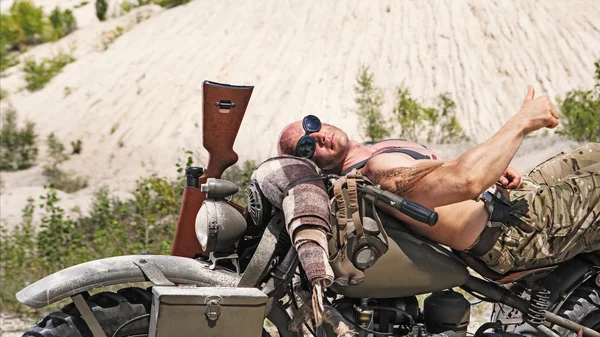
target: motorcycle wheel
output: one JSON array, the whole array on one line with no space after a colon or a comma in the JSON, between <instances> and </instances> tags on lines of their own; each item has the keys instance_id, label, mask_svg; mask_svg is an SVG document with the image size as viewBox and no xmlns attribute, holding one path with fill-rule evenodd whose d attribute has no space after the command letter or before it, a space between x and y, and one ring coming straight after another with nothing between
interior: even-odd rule
<instances>
[{"instance_id":1,"label":"motorcycle wheel","mask_svg":"<svg viewBox=\"0 0 600 337\"><path fill-rule=\"evenodd\" d=\"M571 320L596 331L600 332L600 290L595 282L595 278L592 278L575 290L564 303L558 312L559 316L567 317ZM554 329L563 337L577 336L575 333L561 327L555 327Z\"/></svg>"},{"instance_id":2,"label":"motorcycle wheel","mask_svg":"<svg viewBox=\"0 0 600 337\"><path fill-rule=\"evenodd\" d=\"M112 336L119 329L117 337L134 336L147 336L149 328L149 315L152 299L150 290L134 287L120 289L116 292L101 292L85 299L107 336ZM93 337L93 335L74 304L70 303L57 312L51 313L41 319L38 324L24 333L22 337Z\"/></svg>"},{"instance_id":3,"label":"motorcycle wheel","mask_svg":"<svg viewBox=\"0 0 600 337\"><path fill-rule=\"evenodd\" d=\"M152 293L148 290L136 287L119 289L117 293L111 292L102 292L88 297L86 292L84 297L107 337L138 337L149 336L149 317L152 301ZM50 313L42 318L38 324L25 332L21 337L93 337L93 335L74 304L70 303L57 312ZM269 333L263 328L262 337L270 337Z\"/></svg>"},{"instance_id":4,"label":"motorcycle wheel","mask_svg":"<svg viewBox=\"0 0 600 337\"><path fill-rule=\"evenodd\" d=\"M599 332L600 332L600 290L595 281L596 276L592 278L580 286L569 296L556 313L560 316L568 318L573 321ZM521 325L509 325L505 327L507 331L518 333L527 336L546 336L526 323ZM512 318L520 318L521 314L515 309L506 308L505 310L498 313L495 319ZM551 327L562 337L576 337L577 334L567 329L555 325Z\"/></svg>"}]
</instances>

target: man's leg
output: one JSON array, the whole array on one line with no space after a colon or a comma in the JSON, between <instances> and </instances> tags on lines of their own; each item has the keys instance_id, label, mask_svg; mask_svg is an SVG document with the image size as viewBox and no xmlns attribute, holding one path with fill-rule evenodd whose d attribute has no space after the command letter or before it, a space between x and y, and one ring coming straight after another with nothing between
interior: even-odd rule
<instances>
[{"instance_id":1,"label":"man's leg","mask_svg":"<svg viewBox=\"0 0 600 337\"><path fill-rule=\"evenodd\" d=\"M531 183L537 187L510 191L511 209L505 232L488 252L481 257L491 269L501 273L537 268L556 264L569 259L582 252L588 252L600 249L600 163L595 163L563 178L552 186Z\"/></svg>"},{"instance_id":2,"label":"man's leg","mask_svg":"<svg viewBox=\"0 0 600 337\"><path fill-rule=\"evenodd\" d=\"M581 252L592 251L600 248L600 162L585 167L570 175L562 177L560 181L537 193L531 204L527 218L533 221L529 223L536 231L535 238L522 250L523 258L522 263L535 267L544 264L555 264L570 259Z\"/></svg>"},{"instance_id":3,"label":"man's leg","mask_svg":"<svg viewBox=\"0 0 600 337\"><path fill-rule=\"evenodd\" d=\"M546 185L553 185L559 182L569 175L587 166L600 162L600 143L589 143L568 153L562 152L549 159L532 169L526 176L528 178L539 184Z\"/></svg>"}]
</instances>

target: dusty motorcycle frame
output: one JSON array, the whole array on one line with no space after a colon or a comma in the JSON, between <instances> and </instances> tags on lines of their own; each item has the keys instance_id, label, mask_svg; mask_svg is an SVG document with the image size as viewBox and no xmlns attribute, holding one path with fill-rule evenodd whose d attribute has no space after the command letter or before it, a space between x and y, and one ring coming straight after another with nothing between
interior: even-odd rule
<instances>
[{"instance_id":1,"label":"dusty motorcycle frame","mask_svg":"<svg viewBox=\"0 0 600 337\"><path fill-rule=\"evenodd\" d=\"M209 309L211 301L204 295L185 297L199 289L213 289L215 296L235 293L238 299L235 305L244 306L245 301L264 311L263 315L275 324L281 336L300 336L299 332L290 332L288 326L292 318L281 301L299 263L297 255L292 246L278 253L277 243L281 241L283 223L281 213L266 220L264 231L256 249L243 273L218 266L209 261L194 259L198 254L205 255L196 237L193 220L208 195L197 187L187 186L184 191L171 256L149 255L121 256L92 261L61 270L30 285L16 294L21 303L36 308L41 308L69 296L94 337L106 337L105 328L93 312L83 294L92 289L117 284L149 281L153 283L155 292L151 309L155 323L159 321L158 307L162 304L160 296L173 295L189 307L200 306L202 310L181 311L179 315L190 315L182 324L192 326L200 321L210 321L211 315L217 315ZM461 287L486 299L512 307L526 315L531 313L531 302L500 284L524 280L526 284L541 280L551 295L548 306L539 312L532 328L551 336L558 335L548 328L549 323L574 331L582 331L585 336L600 337L599 333L556 314L566 299L581 285L599 277L600 255L596 253L566 262L558 266L514 274L504 277L487 272L488 281L470 275L464 260L443 246L412 234L393 218L383 215L382 219L389 230L389 251L365 272L365 282L358 285L332 286L334 292L350 299L377 299L400 298L457 287ZM237 162L238 157L232 148L253 90L252 86L236 86L206 81L203 85L203 143L209 154L208 164L198 181L201 186L211 178L219 178L225 169ZM148 334L152 336L168 336L171 328L161 329L150 324ZM245 329L244 323L257 336L262 332L256 331L257 321L262 327L262 317L251 322L236 323ZM206 336L231 336L232 332L224 328L209 330ZM481 336L487 328L498 328L498 323L480 328L476 335ZM322 327L320 332L332 337L332 330ZM193 302L199 298L207 301L203 303ZM480 273L485 276L487 271L479 268ZM260 288L264 297L254 291Z\"/></svg>"}]
</instances>

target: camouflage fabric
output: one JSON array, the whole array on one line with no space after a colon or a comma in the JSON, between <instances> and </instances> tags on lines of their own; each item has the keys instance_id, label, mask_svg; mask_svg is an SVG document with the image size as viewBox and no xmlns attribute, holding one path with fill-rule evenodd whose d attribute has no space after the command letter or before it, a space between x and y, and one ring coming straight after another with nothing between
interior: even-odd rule
<instances>
[{"instance_id":1,"label":"camouflage fabric","mask_svg":"<svg viewBox=\"0 0 600 337\"><path fill-rule=\"evenodd\" d=\"M600 250L600 144L590 143L571 152L557 155L539 165L524 177L525 186L521 189L509 191L510 205L510 215L498 240L491 249L480 258L494 271L503 274L509 271L516 271L537 268L556 264L569 259L580 253Z\"/></svg>"}]
</instances>

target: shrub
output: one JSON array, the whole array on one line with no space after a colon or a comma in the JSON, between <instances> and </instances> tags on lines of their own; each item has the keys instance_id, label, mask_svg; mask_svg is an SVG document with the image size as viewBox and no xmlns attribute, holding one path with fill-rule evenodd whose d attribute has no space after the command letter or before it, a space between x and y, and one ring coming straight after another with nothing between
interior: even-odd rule
<instances>
[{"instance_id":1,"label":"shrub","mask_svg":"<svg viewBox=\"0 0 600 337\"><path fill-rule=\"evenodd\" d=\"M14 42L22 48L24 44L33 44L45 41L44 36L48 23L43 11L41 7L36 7L31 0L16 0L12 5L9 12L11 17L11 22L7 29L14 37Z\"/></svg>"},{"instance_id":2,"label":"shrub","mask_svg":"<svg viewBox=\"0 0 600 337\"><path fill-rule=\"evenodd\" d=\"M0 72L2 72L7 69L19 63L18 59L12 55L11 54L8 49L8 45L3 41L5 41L1 36L0 39Z\"/></svg>"},{"instance_id":3,"label":"shrub","mask_svg":"<svg viewBox=\"0 0 600 337\"><path fill-rule=\"evenodd\" d=\"M5 89L0 89L0 101L7 97L9 95L8 91L4 90Z\"/></svg>"},{"instance_id":4,"label":"shrub","mask_svg":"<svg viewBox=\"0 0 600 337\"><path fill-rule=\"evenodd\" d=\"M52 12L49 18L51 24L53 28L53 39L57 40L67 35L73 31L77 28L77 23L72 11L68 9L62 12L58 6Z\"/></svg>"},{"instance_id":5,"label":"shrub","mask_svg":"<svg viewBox=\"0 0 600 337\"><path fill-rule=\"evenodd\" d=\"M19 128L17 124L17 111L11 106L4 113L2 117L2 126L0 130L0 170L18 170L28 168L34 164L38 154L37 135L35 132L35 123L31 122L27 122L23 128Z\"/></svg>"},{"instance_id":6,"label":"shrub","mask_svg":"<svg viewBox=\"0 0 600 337\"><path fill-rule=\"evenodd\" d=\"M96 9L96 14L97 18L101 21L105 21L106 19L106 15L108 7L106 0L96 0L96 5L95 3Z\"/></svg>"},{"instance_id":7,"label":"shrub","mask_svg":"<svg viewBox=\"0 0 600 337\"><path fill-rule=\"evenodd\" d=\"M12 48L13 44L15 44L19 35L20 28L15 21L11 15L0 13L0 43L4 44L6 48Z\"/></svg>"},{"instance_id":8,"label":"shrub","mask_svg":"<svg viewBox=\"0 0 600 337\"><path fill-rule=\"evenodd\" d=\"M28 45L36 44L61 38L76 29L76 20L71 10L61 11L58 7L53 10L49 18L46 17L41 7L35 6L31 0L16 0L11 7L8 14L0 14L0 72L19 63L15 57L10 55L13 50L24 51Z\"/></svg>"},{"instance_id":9,"label":"shrub","mask_svg":"<svg viewBox=\"0 0 600 337\"><path fill-rule=\"evenodd\" d=\"M154 0L153 2L162 7L169 8L185 4L191 1L192 0Z\"/></svg>"},{"instance_id":10,"label":"shrub","mask_svg":"<svg viewBox=\"0 0 600 337\"><path fill-rule=\"evenodd\" d=\"M600 142L600 59L595 64L596 85L590 90L574 90L567 93L564 99L557 98L557 102L562 115L567 118L560 118L561 126L557 133L581 142L585 141Z\"/></svg>"},{"instance_id":11,"label":"shrub","mask_svg":"<svg viewBox=\"0 0 600 337\"><path fill-rule=\"evenodd\" d=\"M82 151L82 143L81 139L77 139L77 141L71 141L72 150L72 154L80 154Z\"/></svg>"},{"instance_id":12,"label":"shrub","mask_svg":"<svg viewBox=\"0 0 600 337\"><path fill-rule=\"evenodd\" d=\"M412 97L408 88L402 87L397 89L396 102L392 112L398 125L401 127L401 136L413 141L417 141L421 138L420 135L425 131L427 135L426 142L448 143L468 140L461 125L457 121L455 114L456 103L451 99L447 93L442 94L437 97L436 105L432 107L427 107L420 104L417 100Z\"/></svg>"},{"instance_id":13,"label":"shrub","mask_svg":"<svg viewBox=\"0 0 600 337\"><path fill-rule=\"evenodd\" d=\"M449 143L469 140L455 115L456 104L447 93L442 94L437 97L436 104L432 107L426 107L411 96L409 89L403 86L396 89L396 102L392 111L392 120L388 121L384 120L381 110L383 103L383 95L380 88L374 86L373 75L367 66L362 66L356 78L357 83L354 88L356 96L355 101L357 107L355 111L358 116L363 134L371 143L390 136L394 126L400 126L400 137L413 141L419 141L423 133L427 135L427 142Z\"/></svg>"},{"instance_id":14,"label":"shrub","mask_svg":"<svg viewBox=\"0 0 600 337\"><path fill-rule=\"evenodd\" d=\"M0 14L0 71L3 71L8 68L18 63L18 62L14 56L10 55L10 51L13 47L17 39L17 30L15 27L16 23L11 16L4 14Z\"/></svg>"},{"instance_id":15,"label":"shrub","mask_svg":"<svg viewBox=\"0 0 600 337\"><path fill-rule=\"evenodd\" d=\"M55 189L49 188L45 196L40 197L45 202L39 207L45 210L45 214L42 218L41 229L37 236L37 248L39 253L39 257L42 258L46 265L53 265L58 269L64 268L71 265L77 261L77 250L72 248L81 246L82 240L82 233L76 228L76 224L70 217L65 215L65 211L56 204L60 201L57 195Z\"/></svg>"},{"instance_id":16,"label":"shrub","mask_svg":"<svg viewBox=\"0 0 600 337\"><path fill-rule=\"evenodd\" d=\"M88 4L90 2L88 1L83 1L78 4L74 6L75 9L80 8Z\"/></svg>"},{"instance_id":17,"label":"shrub","mask_svg":"<svg viewBox=\"0 0 600 337\"><path fill-rule=\"evenodd\" d=\"M30 199L28 204L23 210L22 222L12 232L0 226L0 282L0 294L3 307L16 310L29 309L19 305L14 297L14 293L51 272L73 265L91 260L120 255L138 254L142 252L168 255L174 235L183 187L181 181L170 181L156 177L138 179L132 200L124 200L111 196L108 189L104 187L95 192L89 216L69 217L58 204L60 200L56 191L50 187L41 198L42 202L38 207L42 210L42 222L38 234L33 231L33 212L35 208L34 200Z\"/></svg>"},{"instance_id":18,"label":"shrub","mask_svg":"<svg viewBox=\"0 0 600 337\"><path fill-rule=\"evenodd\" d=\"M66 172L61 169L56 163L48 165L44 165L42 174L46 177L48 185L54 189L63 191L67 193L72 193L80 190L89 186L87 178L76 175L74 172Z\"/></svg>"},{"instance_id":19,"label":"shrub","mask_svg":"<svg viewBox=\"0 0 600 337\"><path fill-rule=\"evenodd\" d=\"M25 73L24 77L27 84L27 89L34 91L41 89L68 64L74 62L76 59L71 55L61 51L59 54L52 58L44 58L38 63L32 58L27 58L24 62L23 70Z\"/></svg>"},{"instance_id":20,"label":"shrub","mask_svg":"<svg viewBox=\"0 0 600 337\"><path fill-rule=\"evenodd\" d=\"M0 302L3 308L15 311L23 310L24 306L19 306L14 294L26 285L31 283L44 276L44 271L41 265L41 261L38 259L33 221L33 215L35 207L35 200L29 197L27 205L22 209L22 221L10 232L0 224L0 260Z\"/></svg>"},{"instance_id":21,"label":"shrub","mask_svg":"<svg viewBox=\"0 0 600 337\"><path fill-rule=\"evenodd\" d=\"M152 1L150 0L138 0L137 3L126 1L121 2L120 6L122 13L127 13L131 11L132 9L140 7L152 3Z\"/></svg>"},{"instance_id":22,"label":"shrub","mask_svg":"<svg viewBox=\"0 0 600 337\"><path fill-rule=\"evenodd\" d=\"M56 136L53 132L47 136L46 143L49 156L53 164L59 164L69 159L65 152L65 147Z\"/></svg>"},{"instance_id":23,"label":"shrub","mask_svg":"<svg viewBox=\"0 0 600 337\"><path fill-rule=\"evenodd\" d=\"M373 75L367 66L362 66L356 78L357 83L354 87L356 97L355 102L358 106L355 113L358 115L363 135L368 138L371 142L377 141L390 136L390 130L386 127L384 119L381 112L381 107L383 104L383 96L381 90L373 85Z\"/></svg>"},{"instance_id":24,"label":"shrub","mask_svg":"<svg viewBox=\"0 0 600 337\"><path fill-rule=\"evenodd\" d=\"M65 147L55 135L54 133L50 133L46 140L48 155L51 160L50 164L44 166L43 170L43 174L47 179L48 184L53 188L63 191L67 193L72 193L87 187L88 185L88 181L85 177L78 176L73 172L64 172L59 166L59 164L67 160L68 156L65 152Z\"/></svg>"}]
</instances>

